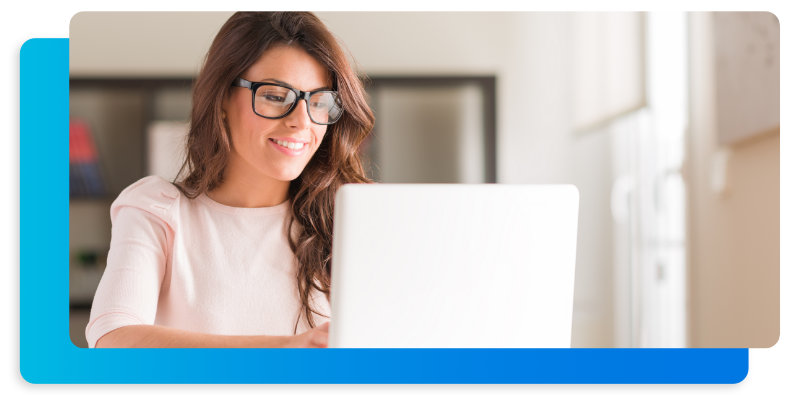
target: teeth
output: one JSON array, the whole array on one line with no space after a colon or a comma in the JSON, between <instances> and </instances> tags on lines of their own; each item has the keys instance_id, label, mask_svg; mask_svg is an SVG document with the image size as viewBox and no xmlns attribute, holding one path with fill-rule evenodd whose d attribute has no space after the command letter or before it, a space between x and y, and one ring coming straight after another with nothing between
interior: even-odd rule
<instances>
[{"instance_id":1,"label":"teeth","mask_svg":"<svg viewBox=\"0 0 800 395\"><path fill-rule=\"evenodd\" d=\"M289 149L294 150L298 150L304 147L304 143L298 142L297 143L278 140L272 140L277 144Z\"/></svg>"}]
</instances>

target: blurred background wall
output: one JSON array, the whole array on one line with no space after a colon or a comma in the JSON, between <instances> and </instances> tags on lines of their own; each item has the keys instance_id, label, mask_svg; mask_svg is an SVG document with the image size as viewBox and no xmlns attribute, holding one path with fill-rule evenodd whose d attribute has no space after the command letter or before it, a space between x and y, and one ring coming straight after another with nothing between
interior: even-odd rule
<instances>
[{"instance_id":1,"label":"blurred background wall","mask_svg":"<svg viewBox=\"0 0 800 395\"><path fill-rule=\"evenodd\" d=\"M688 285L689 343L696 346L719 347L733 345L770 348L779 338L779 310L780 138L778 118L779 62L778 19L767 13L691 13L690 56L690 116L687 143L689 154L685 170L689 187L689 258Z\"/></svg>"},{"instance_id":2,"label":"blurred background wall","mask_svg":"<svg viewBox=\"0 0 800 395\"><path fill-rule=\"evenodd\" d=\"M736 64L749 55L718 53L714 48L739 45L777 55L777 22L771 14L749 13L752 18L717 21L719 14L565 13L407 13L325 12L317 13L350 52L358 70L379 82L382 77L491 78L495 90L488 96L466 84L438 97L465 103L457 108L482 108L480 103L492 103L491 134L473 110L452 111L456 124L448 130L468 136L489 135L494 159L474 147L490 140L470 137L463 151L473 153L457 167L472 175L460 181L493 181L504 183L569 183L577 185L581 194L573 331L573 347L755 347L772 345L778 337L779 129L777 115L737 108L736 117L761 120L733 140L720 139L720 119L733 116L730 109L720 114L719 99L737 97L717 88L778 73L776 68L720 68L720 59ZM89 124L108 187L102 196L71 198L71 257L72 339L80 346L87 305L102 267L109 240L108 205L124 186L147 174L167 172L178 151L162 149L186 129L191 78L196 74L213 36L231 13L77 13L70 29L71 116ZM384 141L397 134L388 129L408 117L389 112L413 101L413 91L370 90L376 102L376 146L392 147ZM757 93L739 92L737 96L777 97L777 85L755 84L766 89ZM742 33L723 43L718 26L731 26ZM442 129L424 130L412 120L406 128L425 136ZM494 180L480 171L494 167ZM405 110L414 115L430 104ZM381 119L398 120L382 126ZM424 170L415 174L426 182Z\"/></svg>"}]
</instances>

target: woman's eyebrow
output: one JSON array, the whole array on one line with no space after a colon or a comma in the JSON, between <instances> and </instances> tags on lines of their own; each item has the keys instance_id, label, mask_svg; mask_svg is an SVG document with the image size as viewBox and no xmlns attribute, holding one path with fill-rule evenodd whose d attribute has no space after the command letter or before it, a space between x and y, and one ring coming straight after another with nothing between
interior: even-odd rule
<instances>
[{"instance_id":1,"label":"woman's eyebrow","mask_svg":"<svg viewBox=\"0 0 800 395\"><path fill-rule=\"evenodd\" d=\"M294 88L294 86L293 85L281 80L273 78L265 78L267 79L263 79L259 82L272 82ZM325 86L314 89L309 91L329 90L333 89L332 88L328 86Z\"/></svg>"}]
</instances>

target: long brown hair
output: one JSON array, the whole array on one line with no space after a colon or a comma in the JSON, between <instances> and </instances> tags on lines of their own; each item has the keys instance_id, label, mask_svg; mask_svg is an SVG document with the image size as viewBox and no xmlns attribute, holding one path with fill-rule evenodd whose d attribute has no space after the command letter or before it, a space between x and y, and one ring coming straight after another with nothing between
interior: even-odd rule
<instances>
[{"instance_id":1,"label":"long brown hair","mask_svg":"<svg viewBox=\"0 0 800 395\"><path fill-rule=\"evenodd\" d=\"M331 79L342 100L344 114L335 124L330 125L317 151L298 178L290 182L291 217L288 222L287 235L290 246L298 261L297 282L302 309L295 325L295 331L302 315L310 327L315 326L312 313L321 314L312 307L312 291L317 290L330 297L330 283L334 198L339 187L346 183L365 183L370 181L365 175L358 153L358 147L374 127L374 117L368 105L362 82L352 70L344 53L334 37L317 17L308 12L237 12L223 25L212 43L203 66L195 83L186 158L181 173L188 175L181 181L176 183L187 197L194 198L221 185L231 148L231 138L223 118L222 104L235 78L239 77L271 47L281 44L299 46L329 70Z\"/></svg>"}]
</instances>

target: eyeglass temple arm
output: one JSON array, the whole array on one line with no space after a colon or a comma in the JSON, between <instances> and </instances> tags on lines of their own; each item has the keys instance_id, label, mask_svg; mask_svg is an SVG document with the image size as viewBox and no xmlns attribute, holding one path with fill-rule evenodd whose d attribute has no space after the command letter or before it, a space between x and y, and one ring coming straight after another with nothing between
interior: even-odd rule
<instances>
[{"instance_id":1,"label":"eyeglass temple arm","mask_svg":"<svg viewBox=\"0 0 800 395\"><path fill-rule=\"evenodd\" d=\"M252 83L249 81L245 80L241 78L236 78L232 84L232 86L237 87L242 87L250 89L252 87Z\"/></svg>"}]
</instances>

